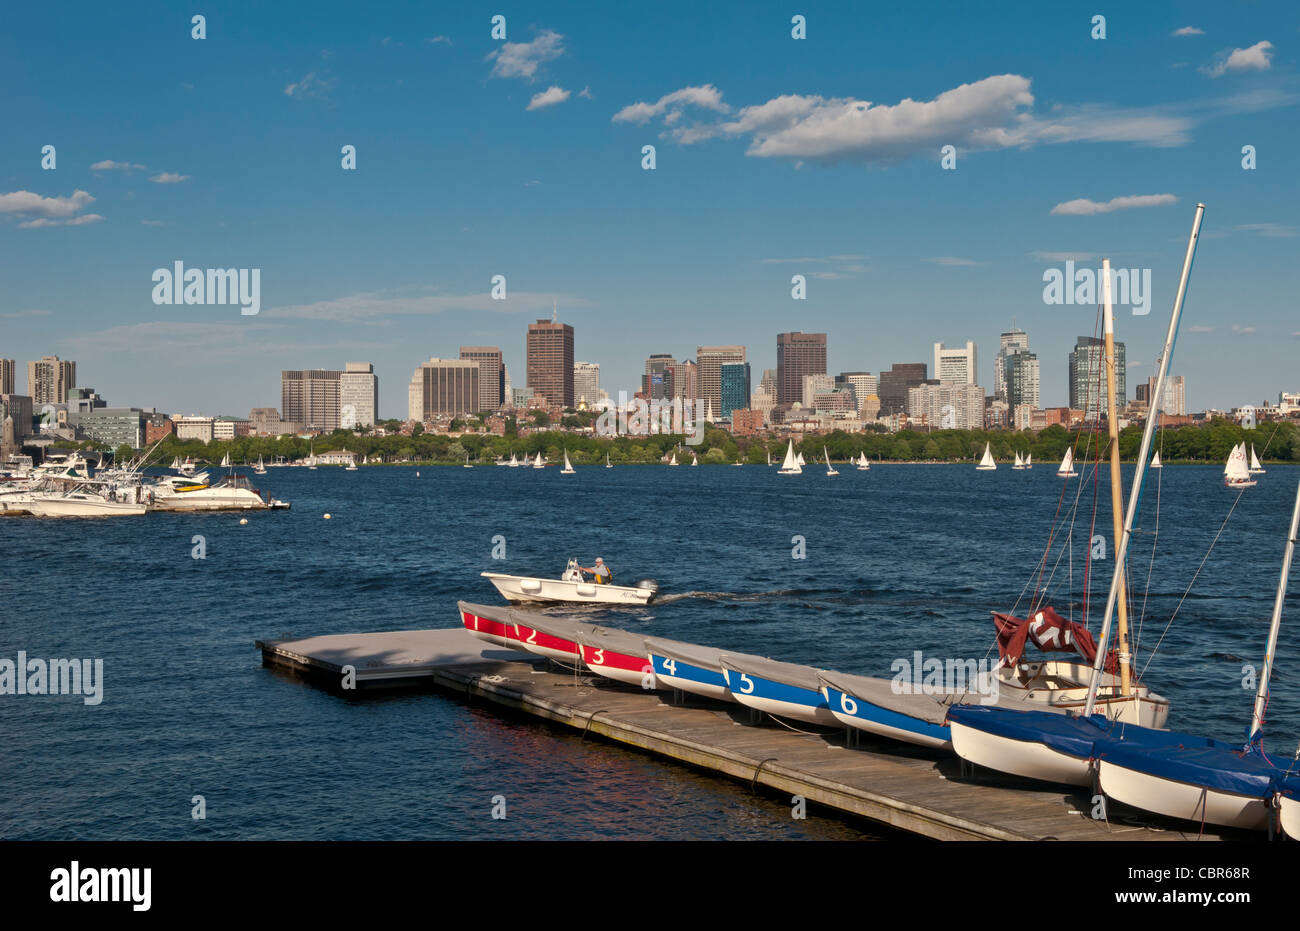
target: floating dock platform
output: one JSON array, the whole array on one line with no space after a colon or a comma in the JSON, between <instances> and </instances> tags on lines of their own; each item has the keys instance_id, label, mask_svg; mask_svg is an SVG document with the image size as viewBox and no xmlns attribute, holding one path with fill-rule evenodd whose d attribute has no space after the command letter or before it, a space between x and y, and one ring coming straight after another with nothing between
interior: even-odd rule
<instances>
[{"instance_id":1,"label":"floating dock platform","mask_svg":"<svg viewBox=\"0 0 1300 931\"><path fill-rule=\"evenodd\" d=\"M862 735L850 746L846 731L799 732L777 724L754 725L748 709L690 697L688 704L672 692L642 690L584 672L567 671L543 658L487 644L460 628L319 636L304 639L256 641L265 666L290 670L343 694L394 688L431 687L471 701L520 712L739 781L752 787L759 786L913 835L946 840L1190 840L1236 836L1208 826L1204 833L1133 812L1121 818L1112 810L1109 821L1091 818L1092 793L1066 787L1027 789L1022 782L984 771L973 773L955 755ZM353 669L355 692L342 690L347 666Z\"/></svg>"}]
</instances>

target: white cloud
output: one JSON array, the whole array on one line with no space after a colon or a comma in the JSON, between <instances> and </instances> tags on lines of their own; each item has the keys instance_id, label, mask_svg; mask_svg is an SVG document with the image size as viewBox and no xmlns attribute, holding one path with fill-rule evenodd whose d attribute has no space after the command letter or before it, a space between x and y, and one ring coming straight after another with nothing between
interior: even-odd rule
<instances>
[{"instance_id":1,"label":"white cloud","mask_svg":"<svg viewBox=\"0 0 1300 931\"><path fill-rule=\"evenodd\" d=\"M1202 334L1214 332L1215 328L1211 326L1199 325L1194 325L1189 328L1190 332Z\"/></svg>"},{"instance_id":2,"label":"white cloud","mask_svg":"<svg viewBox=\"0 0 1300 931\"><path fill-rule=\"evenodd\" d=\"M589 86L584 86L584 88L579 92L578 96L589 100L594 99Z\"/></svg>"},{"instance_id":3,"label":"white cloud","mask_svg":"<svg viewBox=\"0 0 1300 931\"><path fill-rule=\"evenodd\" d=\"M438 35L426 39L425 42L432 45L440 44L453 45L452 40L446 36L442 35Z\"/></svg>"},{"instance_id":4,"label":"white cloud","mask_svg":"<svg viewBox=\"0 0 1300 931\"><path fill-rule=\"evenodd\" d=\"M169 221L165 221L152 219L142 219L140 224L152 227L164 227L172 225Z\"/></svg>"},{"instance_id":5,"label":"white cloud","mask_svg":"<svg viewBox=\"0 0 1300 931\"><path fill-rule=\"evenodd\" d=\"M557 85L553 85L546 90L533 96L526 109L530 111L556 105L563 102L569 98L571 92L562 88Z\"/></svg>"},{"instance_id":6,"label":"white cloud","mask_svg":"<svg viewBox=\"0 0 1300 931\"><path fill-rule=\"evenodd\" d=\"M1273 238L1292 238L1298 235L1296 228L1274 223L1258 223L1254 224L1244 224L1236 226L1234 230L1242 232L1254 232L1261 236Z\"/></svg>"},{"instance_id":7,"label":"white cloud","mask_svg":"<svg viewBox=\"0 0 1300 931\"><path fill-rule=\"evenodd\" d=\"M86 214L71 218L59 220L42 217L18 223L18 228L40 228L60 226L78 226L90 224L102 221L104 217L98 214Z\"/></svg>"},{"instance_id":8,"label":"white cloud","mask_svg":"<svg viewBox=\"0 0 1300 931\"><path fill-rule=\"evenodd\" d=\"M28 309L24 310L4 313L0 313L0 318L7 319L12 319L34 317L43 317L52 315L52 311L45 309Z\"/></svg>"},{"instance_id":9,"label":"white cloud","mask_svg":"<svg viewBox=\"0 0 1300 931\"><path fill-rule=\"evenodd\" d=\"M560 57L564 52L562 35L552 30L546 30L530 42L522 43L506 43L486 56L486 60L494 60L491 76L504 78L519 77L533 80L542 63Z\"/></svg>"},{"instance_id":10,"label":"white cloud","mask_svg":"<svg viewBox=\"0 0 1300 931\"><path fill-rule=\"evenodd\" d=\"M1217 79L1228 71L1251 70L1267 70L1271 67L1272 43L1266 40L1246 48L1232 49L1220 54L1215 64L1200 69L1205 73Z\"/></svg>"},{"instance_id":11,"label":"white cloud","mask_svg":"<svg viewBox=\"0 0 1300 931\"><path fill-rule=\"evenodd\" d=\"M860 262L865 260L867 256L857 255L832 255L834 256L816 257L776 258L767 258L759 260L763 264L823 264L847 262Z\"/></svg>"},{"instance_id":12,"label":"white cloud","mask_svg":"<svg viewBox=\"0 0 1300 931\"><path fill-rule=\"evenodd\" d=\"M944 266L961 267L982 265L983 263L970 259L958 257L943 256L945 257L933 257L925 258L924 261Z\"/></svg>"},{"instance_id":13,"label":"white cloud","mask_svg":"<svg viewBox=\"0 0 1300 931\"><path fill-rule=\"evenodd\" d=\"M689 86L661 97L654 103L639 102L624 107L612 117L612 122L627 122L641 125L655 117L666 114L671 120L676 120L686 106L695 106L721 113L728 113L730 108L723 102L721 93L713 84L697 86Z\"/></svg>"},{"instance_id":14,"label":"white cloud","mask_svg":"<svg viewBox=\"0 0 1300 931\"><path fill-rule=\"evenodd\" d=\"M87 192L78 188L70 197L43 197L35 193L23 190L0 195L0 214L7 213L55 218L71 217L96 199Z\"/></svg>"},{"instance_id":15,"label":"white cloud","mask_svg":"<svg viewBox=\"0 0 1300 931\"><path fill-rule=\"evenodd\" d=\"M171 172L161 172L149 179L152 183L167 184L179 183L190 179L192 176Z\"/></svg>"},{"instance_id":16,"label":"white cloud","mask_svg":"<svg viewBox=\"0 0 1300 931\"><path fill-rule=\"evenodd\" d=\"M1232 324L1231 329L1234 334L1247 335L1251 335L1256 332L1256 328L1253 326L1244 326L1237 324Z\"/></svg>"},{"instance_id":17,"label":"white cloud","mask_svg":"<svg viewBox=\"0 0 1300 931\"><path fill-rule=\"evenodd\" d=\"M326 98L334 83L332 79L318 75L315 71L307 73L300 81L289 83L284 90L285 95L298 99L306 99L313 98L322 99Z\"/></svg>"},{"instance_id":18,"label":"white cloud","mask_svg":"<svg viewBox=\"0 0 1300 931\"><path fill-rule=\"evenodd\" d=\"M127 172L139 170L146 170L146 166L138 163L118 162L111 160L102 160L91 165L90 169L97 172L119 170Z\"/></svg>"},{"instance_id":19,"label":"white cloud","mask_svg":"<svg viewBox=\"0 0 1300 931\"><path fill-rule=\"evenodd\" d=\"M1112 212L1116 210L1171 205L1177 202L1177 198L1171 194L1156 194L1154 195L1136 195L1117 197L1105 202L1094 201L1086 199L1078 199L1057 204L1050 212L1053 215L1092 215Z\"/></svg>"},{"instance_id":20,"label":"white cloud","mask_svg":"<svg viewBox=\"0 0 1300 931\"><path fill-rule=\"evenodd\" d=\"M1204 30L1193 26L1185 26L1170 33L1173 36L1205 35Z\"/></svg>"}]
</instances>

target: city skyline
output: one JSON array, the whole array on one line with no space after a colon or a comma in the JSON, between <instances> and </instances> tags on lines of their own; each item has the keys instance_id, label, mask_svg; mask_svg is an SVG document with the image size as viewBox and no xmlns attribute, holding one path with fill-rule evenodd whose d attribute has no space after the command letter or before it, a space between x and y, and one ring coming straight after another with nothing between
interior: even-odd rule
<instances>
[{"instance_id":1,"label":"city skyline","mask_svg":"<svg viewBox=\"0 0 1300 931\"><path fill-rule=\"evenodd\" d=\"M986 11L939 3L927 31L882 44L898 12L810 12L808 40L791 39L786 9L722 4L708 11L639 10L636 30L616 28L613 12L582 8L511 19L507 43L493 42L486 17L470 10L381 13L362 30L340 12L318 10L308 29L290 12L211 7L203 43L171 11L79 9L80 30L62 30L38 7L11 10L12 34L28 36L0 61L11 87L58 59L59 74L16 98L0 168L0 240L6 256L6 292L0 307L0 356L76 358L115 403L243 412L276 396L274 373L366 357L382 372L380 408L401 411L406 371L459 345L498 345L518 385L525 367L524 325L556 307L578 333L577 357L600 361L606 390L637 389L646 353L714 344L748 346L754 371L772 366L770 333L797 329L833 334L827 370L885 370L896 360L929 360L931 343L992 345L1012 317L1034 335L1046 406L1067 403L1067 384L1049 370L1095 322L1093 304L1044 302L1044 273L1073 264L1150 270L1149 314L1119 310L1116 335L1131 348L1127 377L1137 384L1151 375L1195 202L1209 204L1175 364L1189 379L1188 408L1228 408L1296 388L1286 382L1300 332L1292 313L1299 196L1287 160L1295 139L1297 35L1271 3L1234 11L1207 4L1156 5L1113 18L1105 40L1092 39L1089 17L1020 3ZM153 304L151 274L180 260L188 267L260 269L260 313L244 317L239 306ZM112 48L147 41L155 59L121 68ZM725 22L732 42L710 43L704 23ZM253 147L237 143L250 121L266 128ZM673 53L642 62L636 50L651 42ZM915 118L911 135L892 128L906 106ZM642 170L642 146L657 146L656 169ZM771 112L780 99L798 105L782 122ZM214 94L238 97L240 108L213 107ZM41 168L45 145L57 149L57 168ZM356 170L343 168L343 146L355 146ZM956 148L951 171L940 163L943 144ZM954 52L980 47L980 63ZM842 123L858 107L862 126ZM993 387L985 362L977 383Z\"/></svg>"}]
</instances>

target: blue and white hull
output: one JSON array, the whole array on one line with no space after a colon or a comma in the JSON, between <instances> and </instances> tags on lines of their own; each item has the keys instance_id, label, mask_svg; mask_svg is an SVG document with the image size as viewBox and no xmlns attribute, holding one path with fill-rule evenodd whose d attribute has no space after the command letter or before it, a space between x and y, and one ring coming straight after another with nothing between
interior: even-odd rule
<instances>
[{"instance_id":1,"label":"blue and white hull","mask_svg":"<svg viewBox=\"0 0 1300 931\"><path fill-rule=\"evenodd\" d=\"M832 713L825 697L822 693L816 669L762 659L757 660L741 659L733 655L724 655L721 660L728 688L737 702L766 713L811 724L837 728L840 723Z\"/></svg>"},{"instance_id":2,"label":"blue and white hull","mask_svg":"<svg viewBox=\"0 0 1300 931\"><path fill-rule=\"evenodd\" d=\"M823 674L821 691L831 713L837 721L848 727L873 734L927 747L945 749L951 749L951 730L943 724L944 710L939 703L923 695L895 696L899 699L916 699L917 712L925 702L934 707L932 712L908 713L897 708L886 707L877 700L866 697L863 689L852 686L837 676L833 682ZM876 680L888 689L888 680Z\"/></svg>"}]
</instances>

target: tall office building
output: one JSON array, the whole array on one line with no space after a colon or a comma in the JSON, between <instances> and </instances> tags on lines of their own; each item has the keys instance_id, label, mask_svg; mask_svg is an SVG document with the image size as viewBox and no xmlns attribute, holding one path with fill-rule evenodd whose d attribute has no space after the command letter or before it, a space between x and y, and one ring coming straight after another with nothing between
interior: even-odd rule
<instances>
[{"instance_id":1,"label":"tall office building","mask_svg":"<svg viewBox=\"0 0 1300 931\"><path fill-rule=\"evenodd\" d=\"M877 393L880 401L879 416L889 416L906 412L908 401L908 390L924 383L928 380L926 363L894 363L888 371L882 371L879 376Z\"/></svg>"},{"instance_id":2,"label":"tall office building","mask_svg":"<svg viewBox=\"0 0 1300 931\"><path fill-rule=\"evenodd\" d=\"M810 375L827 374L827 338L825 333L804 333L797 331L777 334L777 405L787 405L802 401L804 377Z\"/></svg>"},{"instance_id":3,"label":"tall office building","mask_svg":"<svg viewBox=\"0 0 1300 931\"><path fill-rule=\"evenodd\" d=\"M378 401L377 377L371 363L359 362L347 362L339 380L340 398L340 426L346 429L360 429L372 427L377 423Z\"/></svg>"},{"instance_id":4,"label":"tall office building","mask_svg":"<svg viewBox=\"0 0 1300 931\"><path fill-rule=\"evenodd\" d=\"M1032 409L1040 409L1040 365L1037 355L1025 349L1020 349L1003 356L1003 394L1001 399L1007 402L1009 409L1013 411L1022 405L1027 405Z\"/></svg>"},{"instance_id":5,"label":"tall office building","mask_svg":"<svg viewBox=\"0 0 1300 931\"><path fill-rule=\"evenodd\" d=\"M751 369L749 363L724 363L720 369L720 399L719 416L724 419L730 419L734 411L748 409L750 404L751 392Z\"/></svg>"},{"instance_id":6,"label":"tall office building","mask_svg":"<svg viewBox=\"0 0 1300 931\"><path fill-rule=\"evenodd\" d=\"M798 400L803 408L814 408L816 395L832 391L835 386L834 378L826 374L805 375L802 384L801 396Z\"/></svg>"},{"instance_id":7,"label":"tall office building","mask_svg":"<svg viewBox=\"0 0 1300 931\"><path fill-rule=\"evenodd\" d=\"M528 326L526 346L527 374L527 387L546 398L549 403L567 408L574 407L574 330L572 326L560 323L553 317L551 321L542 319Z\"/></svg>"},{"instance_id":8,"label":"tall office building","mask_svg":"<svg viewBox=\"0 0 1300 931\"><path fill-rule=\"evenodd\" d=\"M499 410L506 402L506 373L501 349L494 346L461 346L459 359L477 361L480 367L480 393L479 412Z\"/></svg>"},{"instance_id":9,"label":"tall office building","mask_svg":"<svg viewBox=\"0 0 1300 931\"><path fill-rule=\"evenodd\" d=\"M76 362L61 360L56 356L44 356L40 361L28 361L28 394L36 405L66 403L70 389L76 386Z\"/></svg>"},{"instance_id":10,"label":"tall office building","mask_svg":"<svg viewBox=\"0 0 1300 931\"><path fill-rule=\"evenodd\" d=\"M693 362L685 360L672 364L669 368L670 381L665 397L670 400L679 398L693 402L700 398L697 365ZM704 416L702 409L699 416Z\"/></svg>"},{"instance_id":11,"label":"tall office building","mask_svg":"<svg viewBox=\"0 0 1300 931\"><path fill-rule=\"evenodd\" d=\"M878 395L878 381L875 375L869 372L845 372L835 377L835 387L840 388L845 388L852 392L856 409L860 412L863 404L869 397Z\"/></svg>"},{"instance_id":12,"label":"tall office building","mask_svg":"<svg viewBox=\"0 0 1300 931\"><path fill-rule=\"evenodd\" d=\"M408 419L424 422L439 414L475 414L481 399L480 386L481 369L478 361L471 359L459 359L453 360L432 358L415 369L408 388Z\"/></svg>"},{"instance_id":13,"label":"tall office building","mask_svg":"<svg viewBox=\"0 0 1300 931\"><path fill-rule=\"evenodd\" d=\"M914 423L926 425L933 429L956 429L963 430L983 428L985 399L983 389L976 385L967 385L959 383L926 383L908 388L907 414Z\"/></svg>"},{"instance_id":14,"label":"tall office building","mask_svg":"<svg viewBox=\"0 0 1300 931\"><path fill-rule=\"evenodd\" d=\"M759 388L771 395L775 400L777 380L777 370L772 368L764 369Z\"/></svg>"},{"instance_id":15,"label":"tall office building","mask_svg":"<svg viewBox=\"0 0 1300 931\"><path fill-rule=\"evenodd\" d=\"M677 364L673 355L658 353L649 356L646 361L642 378L642 394L647 399L663 399L671 396L671 367Z\"/></svg>"},{"instance_id":16,"label":"tall office building","mask_svg":"<svg viewBox=\"0 0 1300 931\"><path fill-rule=\"evenodd\" d=\"M1069 396L1071 408L1084 411L1084 420L1098 420L1104 416L1108 405L1107 387L1104 366L1104 340L1095 337L1079 336L1076 341L1076 346L1069 356ZM1124 342L1115 341L1116 369L1116 407L1120 409L1126 402L1126 355Z\"/></svg>"},{"instance_id":17,"label":"tall office building","mask_svg":"<svg viewBox=\"0 0 1300 931\"><path fill-rule=\"evenodd\" d=\"M1020 351L1028 351L1029 347L1028 337L1026 332L1017 328L1014 323L1010 331L1003 332L1000 336L1000 345L998 354L995 358L994 375L994 397L1003 400L1007 400L1007 387L1005 377L1005 370L1006 358L1010 355Z\"/></svg>"},{"instance_id":18,"label":"tall office building","mask_svg":"<svg viewBox=\"0 0 1300 931\"><path fill-rule=\"evenodd\" d=\"M977 358L975 342L968 341L963 348L947 348L941 343L934 343L934 377L942 384L956 384L977 385Z\"/></svg>"},{"instance_id":19,"label":"tall office building","mask_svg":"<svg viewBox=\"0 0 1300 931\"><path fill-rule=\"evenodd\" d=\"M329 432L339 428L341 420L341 379L344 372L337 370L282 370L282 409L284 421L300 423L306 428Z\"/></svg>"},{"instance_id":20,"label":"tall office building","mask_svg":"<svg viewBox=\"0 0 1300 931\"><path fill-rule=\"evenodd\" d=\"M14 385L16 361L11 359L6 359L0 358L0 395L4 395L15 394Z\"/></svg>"},{"instance_id":21,"label":"tall office building","mask_svg":"<svg viewBox=\"0 0 1300 931\"><path fill-rule=\"evenodd\" d=\"M698 346L695 360L698 371L700 396L706 403L706 410L717 416L722 409L721 386L721 366L731 364L744 364L746 360L745 346L731 345L729 346Z\"/></svg>"},{"instance_id":22,"label":"tall office building","mask_svg":"<svg viewBox=\"0 0 1300 931\"><path fill-rule=\"evenodd\" d=\"M1184 376L1166 375L1162 402L1160 406L1163 413L1175 416L1182 416L1186 415L1185 382ZM1150 401L1154 393L1156 379L1153 375L1144 383L1136 385L1136 400L1145 403L1150 409Z\"/></svg>"},{"instance_id":23,"label":"tall office building","mask_svg":"<svg viewBox=\"0 0 1300 931\"><path fill-rule=\"evenodd\" d=\"M583 405L587 408L592 408L600 399L600 367L599 363L575 362L573 371L574 393L574 405Z\"/></svg>"}]
</instances>

